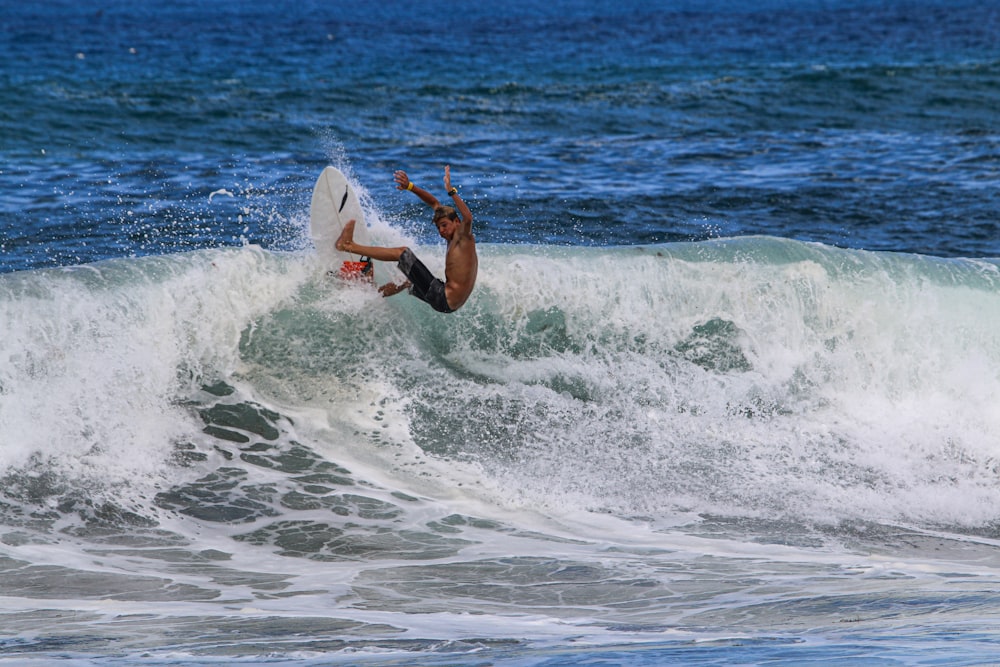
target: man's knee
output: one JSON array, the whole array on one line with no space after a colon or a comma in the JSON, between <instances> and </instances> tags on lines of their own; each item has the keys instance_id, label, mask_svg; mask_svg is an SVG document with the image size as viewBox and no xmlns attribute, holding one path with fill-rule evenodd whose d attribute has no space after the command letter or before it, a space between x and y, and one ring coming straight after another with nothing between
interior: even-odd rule
<instances>
[{"instance_id":1,"label":"man's knee","mask_svg":"<svg viewBox=\"0 0 1000 667\"><path fill-rule=\"evenodd\" d=\"M398 261L398 267L404 274L408 274L416 261L417 261L415 256L409 247L402 247Z\"/></svg>"}]
</instances>

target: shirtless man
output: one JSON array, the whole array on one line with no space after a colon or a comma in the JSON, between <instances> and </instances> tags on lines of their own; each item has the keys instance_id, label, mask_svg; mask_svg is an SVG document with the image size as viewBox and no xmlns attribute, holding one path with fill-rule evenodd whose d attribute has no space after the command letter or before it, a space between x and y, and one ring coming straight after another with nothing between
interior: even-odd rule
<instances>
[{"instance_id":1,"label":"shirtless man","mask_svg":"<svg viewBox=\"0 0 1000 667\"><path fill-rule=\"evenodd\" d=\"M337 250L369 257L376 260L396 262L399 269L409 278L402 284L388 283L380 287L379 292L388 297L408 288L411 294L426 302L439 312L451 313L463 306L473 290L478 270L478 260L472 228L472 213L450 182L450 165L445 167L444 185L455 206L442 206L432 194L412 183L404 171L396 171L394 176L398 189L411 191L434 210L433 220L441 237L448 241L444 282L434 276L408 247L381 247L356 244L353 240L355 220L349 220L335 244Z\"/></svg>"}]
</instances>

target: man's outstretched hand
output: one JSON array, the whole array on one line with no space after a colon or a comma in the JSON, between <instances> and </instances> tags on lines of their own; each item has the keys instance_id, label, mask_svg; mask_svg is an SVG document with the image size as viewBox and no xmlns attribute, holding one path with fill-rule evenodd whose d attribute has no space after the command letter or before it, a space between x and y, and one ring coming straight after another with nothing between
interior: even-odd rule
<instances>
[{"instance_id":1,"label":"man's outstretched hand","mask_svg":"<svg viewBox=\"0 0 1000 667\"><path fill-rule=\"evenodd\" d=\"M389 283L383 285L378 288L379 293L381 293L383 297L389 297L394 295L409 288L410 284L409 280L401 284Z\"/></svg>"}]
</instances>

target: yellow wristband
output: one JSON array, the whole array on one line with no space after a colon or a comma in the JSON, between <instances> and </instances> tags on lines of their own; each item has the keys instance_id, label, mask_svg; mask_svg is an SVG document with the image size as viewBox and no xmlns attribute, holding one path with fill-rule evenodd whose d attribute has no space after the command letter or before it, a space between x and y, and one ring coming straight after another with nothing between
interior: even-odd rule
<instances>
[{"instance_id":1,"label":"yellow wristband","mask_svg":"<svg viewBox=\"0 0 1000 667\"><path fill-rule=\"evenodd\" d=\"M406 189L409 191L412 191L414 187L414 184L411 180L408 184Z\"/></svg>"},{"instance_id":2,"label":"yellow wristband","mask_svg":"<svg viewBox=\"0 0 1000 667\"><path fill-rule=\"evenodd\" d=\"M458 189L453 187L448 191L448 195L453 197L458 194Z\"/></svg>"}]
</instances>

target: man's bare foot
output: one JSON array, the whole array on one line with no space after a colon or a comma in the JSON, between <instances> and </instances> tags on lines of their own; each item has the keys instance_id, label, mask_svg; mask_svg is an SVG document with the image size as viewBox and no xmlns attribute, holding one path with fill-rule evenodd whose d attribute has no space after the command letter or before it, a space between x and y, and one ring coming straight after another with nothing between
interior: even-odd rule
<instances>
[{"instance_id":1,"label":"man's bare foot","mask_svg":"<svg viewBox=\"0 0 1000 667\"><path fill-rule=\"evenodd\" d=\"M335 243L335 247L338 251L349 252L353 244L353 235L356 222L354 219L350 219L345 225L340 235Z\"/></svg>"}]
</instances>

